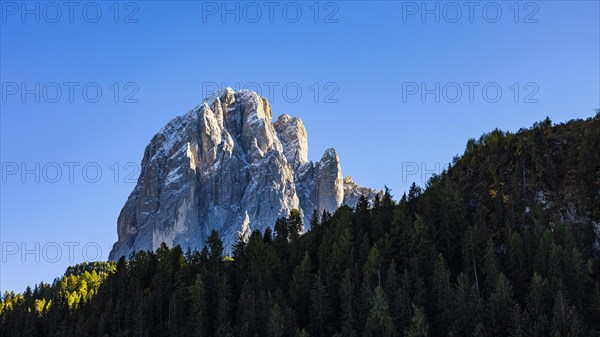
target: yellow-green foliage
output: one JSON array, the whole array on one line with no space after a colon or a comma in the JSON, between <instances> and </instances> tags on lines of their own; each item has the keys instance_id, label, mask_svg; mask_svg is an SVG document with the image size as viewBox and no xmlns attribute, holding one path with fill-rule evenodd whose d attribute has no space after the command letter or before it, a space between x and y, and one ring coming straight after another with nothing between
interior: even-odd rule
<instances>
[{"instance_id":1,"label":"yellow-green foliage","mask_svg":"<svg viewBox=\"0 0 600 337\"><path fill-rule=\"evenodd\" d=\"M39 287L42 288L46 287L52 290L44 295L38 293L30 294L33 298L26 301L24 295L6 292L0 302L0 315L5 311L13 310L16 307L24 305L29 313L35 313L39 315L43 315L52 307L52 300L44 296L52 297L52 293L58 293L67 305L69 309L75 309L83 303L90 301L97 292L100 285L105 278L116 270L114 263L98 262L92 263L84 263L74 266L68 268L64 276L57 281L51 286L42 283Z\"/></svg>"}]
</instances>

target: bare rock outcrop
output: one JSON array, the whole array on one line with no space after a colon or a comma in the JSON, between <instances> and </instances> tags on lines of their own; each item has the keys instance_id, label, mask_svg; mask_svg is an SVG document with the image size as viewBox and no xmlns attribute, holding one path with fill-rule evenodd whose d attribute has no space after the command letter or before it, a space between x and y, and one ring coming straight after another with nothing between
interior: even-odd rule
<instances>
[{"instance_id":1,"label":"bare rock outcrop","mask_svg":"<svg viewBox=\"0 0 600 337\"><path fill-rule=\"evenodd\" d=\"M376 191L359 187L350 179L344 180L338 155L334 149L327 150L320 161L315 163L308 160L308 145L306 129L300 119L283 114L272 123L272 112L268 101L254 92L246 90L235 92L229 88L217 92L186 114L173 119L153 137L145 151L137 184L125 204L118 219L118 240L114 245L109 257L111 261L139 250L156 250L163 242L170 246L181 245L183 249L201 249L213 228L218 231L227 250L231 247L240 234L245 238L254 230L262 230L273 226L277 218L287 216L292 209L299 209L305 218L315 210L333 211L343 204L354 206L362 193L371 198Z\"/></svg>"}]
</instances>

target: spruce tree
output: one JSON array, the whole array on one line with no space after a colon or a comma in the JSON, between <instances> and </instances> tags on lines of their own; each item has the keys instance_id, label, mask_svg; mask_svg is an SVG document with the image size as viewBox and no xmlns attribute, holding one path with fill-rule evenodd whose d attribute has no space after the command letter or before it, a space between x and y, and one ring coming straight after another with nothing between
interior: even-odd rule
<instances>
[{"instance_id":1,"label":"spruce tree","mask_svg":"<svg viewBox=\"0 0 600 337\"><path fill-rule=\"evenodd\" d=\"M425 337L429 336L429 328L423 307L419 307L412 303L413 313L411 320L410 326L404 330L404 337Z\"/></svg>"},{"instance_id":2,"label":"spruce tree","mask_svg":"<svg viewBox=\"0 0 600 337\"><path fill-rule=\"evenodd\" d=\"M491 295L489 299L488 310L488 323L490 335L500 337L507 336L509 333L509 329L512 319L511 314L515 304L513 297L513 290L508 280L502 272L497 277L495 290Z\"/></svg>"},{"instance_id":3,"label":"spruce tree","mask_svg":"<svg viewBox=\"0 0 600 337\"><path fill-rule=\"evenodd\" d=\"M190 315L190 320L192 324L192 336L196 337L200 337L204 335L204 320L205 322L204 311L205 307L204 284L201 274L198 274L195 280L193 285L189 287Z\"/></svg>"},{"instance_id":4,"label":"spruce tree","mask_svg":"<svg viewBox=\"0 0 600 337\"><path fill-rule=\"evenodd\" d=\"M437 257L433 275L433 290L435 307L435 318L433 328L433 333L436 335L440 335L446 333L448 327L451 321L451 315L453 310L452 303L452 291L449 272L443 255L440 253Z\"/></svg>"},{"instance_id":5,"label":"spruce tree","mask_svg":"<svg viewBox=\"0 0 600 337\"><path fill-rule=\"evenodd\" d=\"M341 335L347 337L355 337L356 333L354 329L353 297L352 273L350 269L351 268L347 268L344 273L342 280L340 284L340 315Z\"/></svg>"},{"instance_id":6,"label":"spruce tree","mask_svg":"<svg viewBox=\"0 0 600 337\"><path fill-rule=\"evenodd\" d=\"M308 252L305 252L303 260L295 269L292 275L289 287L290 299L296 311L296 315L299 327L305 327L308 323L308 314L311 303L311 288L313 285L312 280L313 278L311 273L313 268L311 262Z\"/></svg>"},{"instance_id":7,"label":"spruce tree","mask_svg":"<svg viewBox=\"0 0 600 337\"><path fill-rule=\"evenodd\" d=\"M375 337L392 337L396 335L393 321L390 315L388 301L382 286L377 286L374 291L369 317L368 317L364 331L364 336Z\"/></svg>"},{"instance_id":8,"label":"spruce tree","mask_svg":"<svg viewBox=\"0 0 600 337\"><path fill-rule=\"evenodd\" d=\"M311 336L317 337L322 336L329 336L331 329L331 324L332 306L330 302L330 297L322 279L320 272L318 272L314 279L314 281L310 296L311 300L309 323L310 332Z\"/></svg>"}]
</instances>

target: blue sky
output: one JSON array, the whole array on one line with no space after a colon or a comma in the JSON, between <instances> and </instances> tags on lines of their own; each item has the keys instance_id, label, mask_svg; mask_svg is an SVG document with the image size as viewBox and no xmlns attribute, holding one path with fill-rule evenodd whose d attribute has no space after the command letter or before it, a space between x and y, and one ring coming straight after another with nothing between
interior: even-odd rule
<instances>
[{"instance_id":1,"label":"blue sky","mask_svg":"<svg viewBox=\"0 0 600 337\"><path fill-rule=\"evenodd\" d=\"M197 105L213 84L257 89L270 99L275 116L284 113L302 117L309 134L309 158L317 161L328 147L337 148L345 175L352 175L359 184L379 188L387 184L398 198L414 180L423 186L429 172L438 170L464 151L465 141L497 128L514 131L550 116L554 122L590 117L600 105L599 5L597 1L489 2L478 2L471 8L464 2L347 1L343 2L208 2L76 2L72 10L59 2L1 2L0 65L2 88L0 102L2 179L0 209L2 256L0 263L0 290L22 291L27 286L59 276L68 265L86 260L105 259L117 237L116 219L137 178L137 170L148 140L169 120Z\"/></svg>"}]
</instances>

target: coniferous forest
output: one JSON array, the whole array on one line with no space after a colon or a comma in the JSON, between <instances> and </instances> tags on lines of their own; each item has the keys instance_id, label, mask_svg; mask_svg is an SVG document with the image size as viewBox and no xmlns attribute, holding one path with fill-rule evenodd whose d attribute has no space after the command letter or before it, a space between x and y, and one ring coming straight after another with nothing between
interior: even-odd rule
<instances>
[{"instance_id":1,"label":"coniferous forest","mask_svg":"<svg viewBox=\"0 0 600 337\"><path fill-rule=\"evenodd\" d=\"M363 198L354 209L344 206L333 213L314 214L303 220L296 210L262 233L254 232L247 242L239 241L228 253L215 231L202 252L188 252L163 246L155 252L141 251L117 262L84 264L69 268L63 277L50 284L40 284L20 294L5 293L0 304L0 336L272 336L350 336L395 337L440 336L504 336L575 337L600 336L600 114L593 118L553 126L549 118L515 134L496 130L468 142L464 154L455 158L441 174L433 176L423 189L414 184L406 195L394 196L389 189L372 203ZM298 234L304 227L311 228L304 235Z\"/></svg>"}]
</instances>

